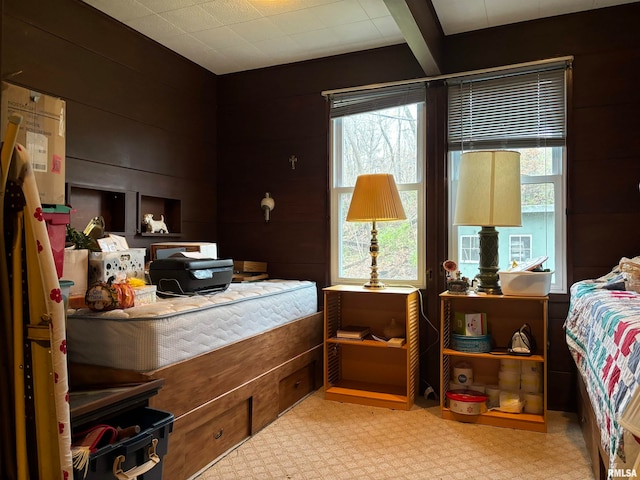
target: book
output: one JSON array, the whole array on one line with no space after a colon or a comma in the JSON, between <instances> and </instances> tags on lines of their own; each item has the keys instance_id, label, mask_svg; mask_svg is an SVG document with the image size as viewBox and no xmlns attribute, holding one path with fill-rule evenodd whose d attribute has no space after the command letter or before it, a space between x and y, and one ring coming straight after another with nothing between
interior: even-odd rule
<instances>
[{"instance_id":1,"label":"book","mask_svg":"<svg viewBox=\"0 0 640 480\"><path fill-rule=\"evenodd\" d=\"M375 334L372 334L372 338L377 341L385 344L390 347L394 347L399 348L403 346L406 342L405 338L399 337L388 338L380 336L376 336Z\"/></svg>"},{"instance_id":2,"label":"book","mask_svg":"<svg viewBox=\"0 0 640 480\"><path fill-rule=\"evenodd\" d=\"M370 333L370 328L365 326L349 325L350 326L345 326L338 329L336 335L337 338L346 339L357 340L361 340Z\"/></svg>"}]
</instances>

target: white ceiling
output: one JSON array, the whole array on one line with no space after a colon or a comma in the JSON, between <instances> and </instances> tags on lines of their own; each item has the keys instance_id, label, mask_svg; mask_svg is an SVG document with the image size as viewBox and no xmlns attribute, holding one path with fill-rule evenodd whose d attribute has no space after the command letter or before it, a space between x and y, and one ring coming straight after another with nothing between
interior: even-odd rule
<instances>
[{"instance_id":1,"label":"white ceiling","mask_svg":"<svg viewBox=\"0 0 640 480\"><path fill-rule=\"evenodd\" d=\"M383 0L82 0L94 7L171 49L216 74L224 74L363 50L401 43L405 41ZM523 21L633 2L638 0L432 0L439 20L446 35Z\"/></svg>"}]
</instances>

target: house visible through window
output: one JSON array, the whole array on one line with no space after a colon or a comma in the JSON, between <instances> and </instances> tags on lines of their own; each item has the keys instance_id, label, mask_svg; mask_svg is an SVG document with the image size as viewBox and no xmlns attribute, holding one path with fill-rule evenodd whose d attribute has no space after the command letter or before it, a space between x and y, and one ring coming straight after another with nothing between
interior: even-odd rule
<instances>
[{"instance_id":1,"label":"house visible through window","mask_svg":"<svg viewBox=\"0 0 640 480\"><path fill-rule=\"evenodd\" d=\"M331 174L331 283L364 283L370 276L371 259L370 250L372 223L349 222L345 220L357 176L370 173L389 173L393 175L399 191L407 219L402 221L376 222L379 250L377 262L380 281L390 284L410 284L423 287L425 283L425 247L424 177L425 86L413 85L362 91L331 96L332 157Z\"/></svg>"}]
</instances>

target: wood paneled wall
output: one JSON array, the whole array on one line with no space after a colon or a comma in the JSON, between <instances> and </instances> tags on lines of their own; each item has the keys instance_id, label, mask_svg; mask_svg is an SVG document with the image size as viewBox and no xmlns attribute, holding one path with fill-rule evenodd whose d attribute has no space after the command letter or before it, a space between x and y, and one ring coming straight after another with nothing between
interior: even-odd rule
<instances>
[{"instance_id":1,"label":"wood paneled wall","mask_svg":"<svg viewBox=\"0 0 640 480\"><path fill-rule=\"evenodd\" d=\"M640 96L637 85L640 74L640 37L637 33L637 20L640 16L640 2L630 4L452 36L447 38L445 55L447 72L464 71L567 55L574 55L569 94L567 165L567 246L569 283L606 274L624 257L640 255L640 124L637 113L640 108ZM552 295L549 314L549 407L553 409L575 409L575 368L566 346L562 326L568 310L568 296Z\"/></svg>"},{"instance_id":2,"label":"wood paneled wall","mask_svg":"<svg viewBox=\"0 0 640 480\"><path fill-rule=\"evenodd\" d=\"M182 238L215 241L217 221L216 122L216 76L162 47L78 0L4 0L1 73L4 80L65 99L67 108L66 181L73 184L122 192L126 194L126 236L131 246L144 247L158 239L135 235L140 223L136 206L138 193L179 200L182 207ZM71 205L82 210L83 205Z\"/></svg>"},{"instance_id":3,"label":"wood paneled wall","mask_svg":"<svg viewBox=\"0 0 640 480\"><path fill-rule=\"evenodd\" d=\"M218 83L218 137L219 205L218 230L219 248L227 255L238 259L267 261L270 276L278 278L306 278L316 281L319 288L329 285L329 198L329 139L328 102L320 93L325 90L420 77L421 69L405 44L364 52L221 76ZM260 202L266 191L276 200L270 222L265 223ZM289 161L291 156L298 158L294 169Z\"/></svg>"}]
</instances>

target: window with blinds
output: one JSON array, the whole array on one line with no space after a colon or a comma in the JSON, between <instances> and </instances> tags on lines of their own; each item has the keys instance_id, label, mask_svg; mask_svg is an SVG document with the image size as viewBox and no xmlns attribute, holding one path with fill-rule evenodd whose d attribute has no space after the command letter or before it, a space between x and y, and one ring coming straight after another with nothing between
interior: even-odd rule
<instances>
[{"instance_id":1,"label":"window with blinds","mask_svg":"<svg viewBox=\"0 0 640 480\"><path fill-rule=\"evenodd\" d=\"M532 67L453 78L447 81L448 91L449 205L451 218L455 210L459 161L462 153L475 150L515 150L521 153L522 215L523 227L500 228L499 259L500 270L510 267L513 263L545 255L549 257L543 266L553 270L552 292L566 292L565 260L566 256L565 199L565 168L567 63L563 61L536 68ZM478 272L472 263L466 263L469 235L477 235L478 227L454 226L450 220L449 252L451 258L460 260L462 274L472 279ZM506 239L511 238L531 238L529 248L516 251Z\"/></svg>"},{"instance_id":2,"label":"window with blinds","mask_svg":"<svg viewBox=\"0 0 640 480\"><path fill-rule=\"evenodd\" d=\"M448 111L449 119L448 140L450 149L463 150L522 148L545 146L564 146L566 137L565 90L565 67L553 69L513 74L497 78L472 78L448 81L449 93Z\"/></svg>"},{"instance_id":3,"label":"window with blinds","mask_svg":"<svg viewBox=\"0 0 640 480\"><path fill-rule=\"evenodd\" d=\"M376 223L379 252L377 261L380 280L388 284L409 284L425 287L425 189L424 185L425 133L425 83L413 83L330 94L330 103L332 159L331 164L330 212L331 224L331 283L363 283L369 279L371 263L370 246L372 223L346 222L346 216L358 174L389 173L393 175L399 191L407 219L402 221Z\"/></svg>"}]
</instances>

